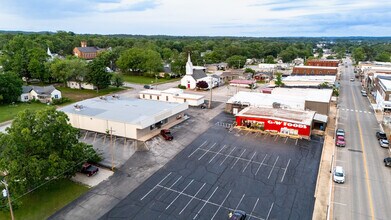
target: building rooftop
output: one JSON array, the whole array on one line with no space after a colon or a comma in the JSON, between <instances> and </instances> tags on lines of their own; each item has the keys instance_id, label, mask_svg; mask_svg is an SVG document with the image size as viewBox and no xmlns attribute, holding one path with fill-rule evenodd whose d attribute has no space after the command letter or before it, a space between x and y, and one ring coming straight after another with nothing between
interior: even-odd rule
<instances>
[{"instance_id":1,"label":"building rooftop","mask_svg":"<svg viewBox=\"0 0 391 220\"><path fill-rule=\"evenodd\" d=\"M153 124L157 120L162 120L185 110L189 108L187 103L179 103L163 102L159 101L138 99L122 98L116 98L109 96L84 100L62 108L58 110L68 113L87 116L105 120L115 121L135 125L139 127L140 129L145 128Z\"/></svg>"},{"instance_id":2,"label":"building rooftop","mask_svg":"<svg viewBox=\"0 0 391 220\"><path fill-rule=\"evenodd\" d=\"M228 83L233 84L247 84L247 85L255 83L255 80L249 80L239 79L236 79L232 80Z\"/></svg>"},{"instance_id":3,"label":"building rooftop","mask_svg":"<svg viewBox=\"0 0 391 220\"><path fill-rule=\"evenodd\" d=\"M237 114L237 116L244 116L268 118L275 120L282 120L287 122L304 124L307 125L311 125L315 114L315 111L294 110L290 109L273 108L267 107L257 107L251 106L244 109Z\"/></svg>"},{"instance_id":4,"label":"building rooftop","mask_svg":"<svg viewBox=\"0 0 391 220\"><path fill-rule=\"evenodd\" d=\"M332 89L320 89L304 88L306 89L298 88L283 88L277 87L272 90L272 95L280 95L290 97L292 96L297 97L302 97L306 100L308 101L321 102L329 103L331 99L332 93Z\"/></svg>"},{"instance_id":5,"label":"building rooftop","mask_svg":"<svg viewBox=\"0 0 391 220\"><path fill-rule=\"evenodd\" d=\"M334 67L320 66L295 66L294 68L310 69L325 69L334 70L338 69L338 67Z\"/></svg>"},{"instance_id":6,"label":"building rooftop","mask_svg":"<svg viewBox=\"0 0 391 220\"><path fill-rule=\"evenodd\" d=\"M378 76L377 78L378 78L381 85L383 86L386 91L391 91L391 78L385 76L385 77Z\"/></svg>"},{"instance_id":7,"label":"building rooftop","mask_svg":"<svg viewBox=\"0 0 391 220\"><path fill-rule=\"evenodd\" d=\"M157 95L168 94L172 94L179 98L190 99L199 99L204 98L204 96L195 94L184 93L182 89L176 88L169 88L169 89L161 91L162 90L144 90L139 92L139 94L144 94Z\"/></svg>"}]
</instances>

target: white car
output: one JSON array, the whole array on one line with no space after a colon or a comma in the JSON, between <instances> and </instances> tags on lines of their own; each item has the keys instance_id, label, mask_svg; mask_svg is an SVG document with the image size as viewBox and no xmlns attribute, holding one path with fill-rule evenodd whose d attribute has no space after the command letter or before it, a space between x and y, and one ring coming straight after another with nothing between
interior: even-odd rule
<instances>
[{"instance_id":1,"label":"white car","mask_svg":"<svg viewBox=\"0 0 391 220\"><path fill-rule=\"evenodd\" d=\"M334 168L333 175L333 181L337 183L344 183L345 181L345 174L344 170L341 166L337 166Z\"/></svg>"},{"instance_id":2,"label":"white car","mask_svg":"<svg viewBox=\"0 0 391 220\"><path fill-rule=\"evenodd\" d=\"M388 148L389 146L389 141L385 139L380 139L379 142L380 146L384 148Z\"/></svg>"},{"instance_id":3,"label":"white car","mask_svg":"<svg viewBox=\"0 0 391 220\"><path fill-rule=\"evenodd\" d=\"M351 83L352 82L356 80L354 78L350 78Z\"/></svg>"}]
</instances>

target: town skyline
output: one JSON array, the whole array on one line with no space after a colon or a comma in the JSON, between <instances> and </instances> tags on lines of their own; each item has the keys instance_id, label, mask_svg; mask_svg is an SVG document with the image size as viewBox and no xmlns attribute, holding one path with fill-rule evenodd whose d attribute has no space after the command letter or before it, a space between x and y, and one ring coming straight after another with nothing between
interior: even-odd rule
<instances>
[{"instance_id":1,"label":"town skyline","mask_svg":"<svg viewBox=\"0 0 391 220\"><path fill-rule=\"evenodd\" d=\"M242 1L207 1L203 0L182 2L177 0L91 0L80 2L72 0L48 1L29 1L17 0L3 2L0 11L0 30L13 31L29 31L33 32L46 31L54 32L61 30L69 31L79 34L114 34L147 35L194 36L222 36L245 37L325 37L366 36L370 37L381 36L391 36L391 30L389 22L391 2L380 0L375 2L349 0L341 2L335 0L314 2L306 0L295 1L291 0L265 1L248 0Z\"/></svg>"}]
</instances>

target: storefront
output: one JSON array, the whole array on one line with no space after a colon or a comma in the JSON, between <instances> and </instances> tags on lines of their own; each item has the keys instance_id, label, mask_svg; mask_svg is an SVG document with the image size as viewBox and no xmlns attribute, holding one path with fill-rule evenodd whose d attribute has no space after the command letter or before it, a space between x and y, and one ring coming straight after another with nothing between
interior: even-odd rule
<instances>
[{"instance_id":1,"label":"storefront","mask_svg":"<svg viewBox=\"0 0 391 220\"><path fill-rule=\"evenodd\" d=\"M313 111L306 111L292 110L276 108L265 108L249 107L244 109L236 115L236 120L237 126L243 126L253 130L268 131L286 135L299 136L303 138L309 138L311 134L311 127L315 112Z\"/></svg>"}]
</instances>

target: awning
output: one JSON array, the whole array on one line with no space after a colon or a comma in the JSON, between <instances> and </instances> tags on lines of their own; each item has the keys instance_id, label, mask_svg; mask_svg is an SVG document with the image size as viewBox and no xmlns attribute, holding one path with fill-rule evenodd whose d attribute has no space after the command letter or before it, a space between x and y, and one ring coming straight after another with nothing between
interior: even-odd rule
<instances>
[{"instance_id":1,"label":"awning","mask_svg":"<svg viewBox=\"0 0 391 220\"><path fill-rule=\"evenodd\" d=\"M325 123L327 123L328 119L328 116L326 115L315 113L314 117L314 121Z\"/></svg>"}]
</instances>

